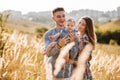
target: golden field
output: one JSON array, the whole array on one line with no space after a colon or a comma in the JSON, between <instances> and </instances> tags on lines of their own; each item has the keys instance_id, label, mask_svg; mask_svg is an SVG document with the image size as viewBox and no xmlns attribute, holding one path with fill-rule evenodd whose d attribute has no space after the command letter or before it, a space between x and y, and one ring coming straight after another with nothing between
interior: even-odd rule
<instances>
[{"instance_id":1,"label":"golden field","mask_svg":"<svg viewBox=\"0 0 120 80\"><path fill-rule=\"evenodd\" d=\"M4 48L2 57L0 57L0 80L45 80L45 73L43 61L44 55L43 57L42 53L44 49L44 46L42 38L41 39L35 38L37 37L33 34L23 33L15 31L12 34L4 33L3 34L4 37L2 38L5 42L6 41ZM120 80L120 46L115 46L102 44L98 44L96 45L96 49L93 53L93 57L91 61L91 68L94 79L95 80Z\"/></svg>"}]
</instances>

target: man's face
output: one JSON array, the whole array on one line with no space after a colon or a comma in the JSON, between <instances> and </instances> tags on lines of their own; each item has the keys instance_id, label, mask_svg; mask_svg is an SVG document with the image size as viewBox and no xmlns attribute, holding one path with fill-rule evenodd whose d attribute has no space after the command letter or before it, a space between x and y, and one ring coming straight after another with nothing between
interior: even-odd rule
<instances>
[{"instance_id":1,"label":"man's face","mask_svg":"<svg viewBox=\"0 0 120 80\"><path fill-rule=\"evenodd\" d=\"M65 25L65 20L66 22L65 16L65 12L63 11L58 11L54 13L53 16L53 20L56 22L57 26L62 27L66 26Z\"/></svg>"}]
</instances>

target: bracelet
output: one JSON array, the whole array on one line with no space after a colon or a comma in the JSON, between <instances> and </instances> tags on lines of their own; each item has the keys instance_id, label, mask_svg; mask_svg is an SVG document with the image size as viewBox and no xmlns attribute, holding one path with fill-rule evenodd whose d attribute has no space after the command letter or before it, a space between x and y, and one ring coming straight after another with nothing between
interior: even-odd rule
<instances>
[{"instance_id":1,"label":"bracelet","mask_svg":"<svg viewBox=\"0 0 120 80\"><path fill-rule=\"evenodd\" d=\"M61 47L58 42L57 44L57 45L60 50Z\"/></svg>"}]
</instances>

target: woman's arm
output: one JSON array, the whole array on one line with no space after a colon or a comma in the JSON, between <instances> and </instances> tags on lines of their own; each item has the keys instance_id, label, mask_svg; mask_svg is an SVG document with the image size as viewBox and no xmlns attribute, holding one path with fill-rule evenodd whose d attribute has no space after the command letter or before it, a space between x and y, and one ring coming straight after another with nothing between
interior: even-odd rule
<instances>
[{"instance_id":1,"label":"woman's arm","mask_svg":"<svg viewBox=\"0 0 120 80\"><path fill-rule=\"evenodd\" d=\"M90 55L91 50L92 52L93 46L91 43L89 43L82 49L84 50L80 51L77 64L77 67L76 67L72 76L72 80L83 80L84 73L86 68L86 63Z\"/></svg>"}]
</instances>

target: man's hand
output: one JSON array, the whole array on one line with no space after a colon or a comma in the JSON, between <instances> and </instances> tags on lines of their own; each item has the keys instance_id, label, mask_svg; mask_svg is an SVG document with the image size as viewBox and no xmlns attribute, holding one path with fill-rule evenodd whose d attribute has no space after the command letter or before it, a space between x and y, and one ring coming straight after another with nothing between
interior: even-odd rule
<instances>
[{"instance_id":1,"label":"man's hand","mask_svg":"<svg viewBox=\"0 0 120 80\"><path fill-rule=\"evenodd\" d=\"M66 37L69 35L64 35L66 36L61 39L60 40L58 43L59 46L61 47L65 46L70 39L68 38L70 37Z\"/></svg>"},{"instance_id":2,"label":"man's hand","mask_svg":"<svg viewBox=\"0 0 120 80\"><path fill-rule=\"evenodd\" d=\"M64 38L60 39L60 41L58 43L59 46L61 47L65 46L67 42L66 38Z\"/></svg>"},{"instance_id":3,"label":"man's hand","mask_svg":"<svg viewBox=\"0 0 120 80\"><path fill-rule=\"evenodd\" d=\"M58 43L59 46L61 47L65 46L68 42L73 42L75 39L75 37L73 33L71 32L69 32L66 36L61 39L60 40ZM68 36L69 34L69 38Z\"/></svg>"}]
</instances>

